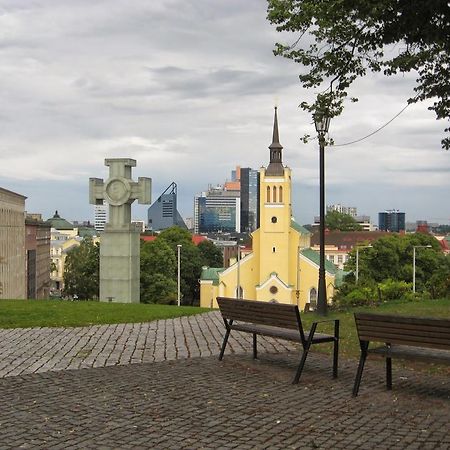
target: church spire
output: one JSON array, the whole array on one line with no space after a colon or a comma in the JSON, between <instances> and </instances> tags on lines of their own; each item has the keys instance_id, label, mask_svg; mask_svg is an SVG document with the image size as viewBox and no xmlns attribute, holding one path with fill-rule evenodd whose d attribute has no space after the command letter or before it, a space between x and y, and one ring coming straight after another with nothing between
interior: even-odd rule
<instances>
[{"instance_id":1,"label":"church spire","mask_svg":"<svg viewBox=\"0 0 450 450\"><path fill-rule=\"evenodd\" d=\"M270 161L269 165L266 170L266 175L279 176L284 176L284 168L282 164L282 150L283 148L279 141L278 121L277 114L277 107L275 107L274 118L273 133L273 137L271 145L269 146L270 152Z\"/></svg>"}]
</instances>

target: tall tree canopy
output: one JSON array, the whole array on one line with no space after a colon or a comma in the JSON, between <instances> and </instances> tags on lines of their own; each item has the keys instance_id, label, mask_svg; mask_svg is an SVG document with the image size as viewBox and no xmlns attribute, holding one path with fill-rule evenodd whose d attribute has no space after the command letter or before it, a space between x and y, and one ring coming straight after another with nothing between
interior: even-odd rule
<instances>
[{"instance_id":1,"label":"tall tree canopy","mask_svg":"<svg viewBox=\"0 0 450 450\"><path fill-rule=\"evenodd\" d=\"M362 228L351 215L339 212L340 211L330 211L326 213L325 221L325 225L329 230L352 231L358 231L362 230Z\"/></svg>"},{"instance_id":2,"label":"tall tree canopy","mask_svg":"<svg viewBox=\"0 0 450 450\"><path fill-rule=\"evenodd\" d=\"M348 88L359 77L365 76L368 71L382 72L386 75L413 71L417 73L415 93L407 102L412 103L431 98L435 101L429 109L435 111L436 118L448 120L450 109L449 95L450 91L450 10L448 0L268 0L268 20L276 26L277 31L295 33L296 39L293 45L276 44L275 53L291 59L303 65L308 70L299 76L304 88L318 87L326 84L327 90L320 94L313 104L301 103L302 109L313 112L326 110L332 117L341 114ZM443 149L450 149L450 137L446 137L441 141ZM445 128L445 132L449 132L450 128Z\"/></svg>"},{"instance_id":3,"label":"tall tree canopy","mask_svg":"<svg viewBox=\"0 0 450 450\"><path fill-rule=\"evenodd\" d=\"M75 247L68 252L65 260L64 273L64 290L67 295L75 295L80 299L92 299L99 296L99 244L93 242L91 238L85 238L80 244L80 246Z\"/></svg>"}]
</instances>

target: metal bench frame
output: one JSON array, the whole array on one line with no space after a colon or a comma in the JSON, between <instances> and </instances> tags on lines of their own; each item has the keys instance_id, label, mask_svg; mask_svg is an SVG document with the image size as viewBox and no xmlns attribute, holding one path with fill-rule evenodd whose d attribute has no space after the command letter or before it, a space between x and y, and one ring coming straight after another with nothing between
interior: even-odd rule
<instances>
[{"instance_id":1,"label":"metal bench frame","mask_svg":"<svg viewBox=\"0 0 450 450\"><path fill-rule=\"evenodd\" d=\"M304 367L308 353L312 345L333 342L333 378L337 378L338 372L339 319L333 319L313 322L309 332L305 332L303 328L298 305L274 303L244 299L217 297L217 301L223 318L226 330L219 357L222 360L229 337L232 330L253 334L253 358L257 359L257 334L302 343L303 352L292 384L298 383ZM317 325L324 322L334 322L334 335L316 333Z\"/></svg>"},{"instance_id":2,"label":"metal bench frame","mask_svg":"<svg viewBox=\"0 0 450 450\"><path fill-rule=\"evenodd\" d=\"M354 398L358 395L359 388L366 359L369 353L381 355L386 359L386 386L388 390L392 390L392 358L416 360L427 362L433 362L450 365L450 319L424 318L394 315L390 315L366 313L354 313L361 352L358 368L354 384L353 393ZM369 350L370 341L382 342L385 344Z\"/></svg>"}]
</instances>

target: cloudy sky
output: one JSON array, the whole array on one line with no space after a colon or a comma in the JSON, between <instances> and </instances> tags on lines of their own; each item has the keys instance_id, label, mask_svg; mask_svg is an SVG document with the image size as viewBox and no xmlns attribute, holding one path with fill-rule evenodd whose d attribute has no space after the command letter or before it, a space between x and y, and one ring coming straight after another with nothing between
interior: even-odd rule
<instances>
[{"instance_id":1,"label":"cloudy sky","mask_svg":"<svg viewBox=\"0 0 450 450\"><path fill-rule=\"evenodd\" d=\"M306 133L315 133L310 117L297 107L301 101L311 99L315 93L303 90L298 81L299 65L272 54L274 43L281 38L267 21L265 0L0 0L0 117L1 187L27 195L26 209L30 212L41 212L46 219L56 210L68 220L93 220L93 208L88 202L88 177L108 178L104 158L127 157L138 160L133 177L144 176L153 178L153 200L174 180L179 186L179 210L184 217L192 216L194 194L213 184L224 182L236 165L257 168L267 164L271 139L274 104L279 106L280 141L284 147L283 162L293 169L294 213L300 223L310 223L318 212L318 157L317 140L304 145L299 139ZM426 219L432 222L449 223L450 153L441 149L440 144L445 123L436 121L425 103L411 106L385 129L360 143L327 149L327 202L357 207L359 213L370 215L377 224L377 212L387 209L399 209L405 212L407 221ZM414 85L412 75L394 78L370 76L356 83L351 93L359 97L360 101L347 107L343 115L331 122L330 133L336 144L344 144L369 134L389 120L404 107ZM132 217L145 219L147 207L135 204Z\"/></svg>"}]
</instances>

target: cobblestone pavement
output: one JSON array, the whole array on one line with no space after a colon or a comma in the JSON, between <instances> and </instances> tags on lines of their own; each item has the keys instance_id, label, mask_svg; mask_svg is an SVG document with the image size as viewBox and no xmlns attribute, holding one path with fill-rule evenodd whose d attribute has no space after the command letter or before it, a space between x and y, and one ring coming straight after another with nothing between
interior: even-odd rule
<instances>
[{"instance_id":1,"label":"cobblestone pavement","mask_svg":"<svg viewBox=\"0 0 450 450\"><path fill-rule=\"evenodd\" d=\"M0 377L21 375L30 373L87 368L181 359L217 355L223 338L224 325L218 311L204 314L167 320L161 320L147 323L102 325L86 327L14 329L0 330ZM251 336L232 333L226 353L243 353L251 348ZM284 352L295 347L288 342L267 338L260 338L260 352Z\"/></svg>"},{"instance_id":2,"label":"cobblestone pavement","mask_svg":"<svg viewBox=\"0 0 450 450\"><path fill-rule=\"evenodd\" d=\"M271 339L260 339L259 360L251 359L251 338L237 333L230 339L231 347L221 363L217 356L223 333L223 325L217 312L202 315L143 324L117 325L59 329L48 328L0 330L0 450L21 448L62 449L351 449L450 449L450 381L447 375L431 375L400 368L394 363L393 391L385 391L383 366L376 361L369 361L364 373L359 396L355 399L350 395L358 361L341 359L338 380L331 379L331 355L310 353L299 385L290 384L299 358L298 348Z\"/></svg>"},{"instance_id":3,"label":"cobblestone pavement","mask_svg":"<svg viewBox=\"0 0 450 450\"><path fill-rule=\"evenodd\" d=\"M0 449L34 448L42 449L301 449L450 449L448 426L450 414L450 384L447 377L428 377L402 369L394 370L394 391L384 390L382 366L369 364L363 378L360 395L355 399L350 396L356 365L356 361L342 362L338 380L331 379L331 360L327 355L311 354L299 385L290 384L298 357L294 352L280 354L263 354L254 362L249 355L232 355L219 362L216 357L195 358L183 360L35 374L0 379L0 392L2 403L0 410Z\"/></svg>"}]
</instances>

